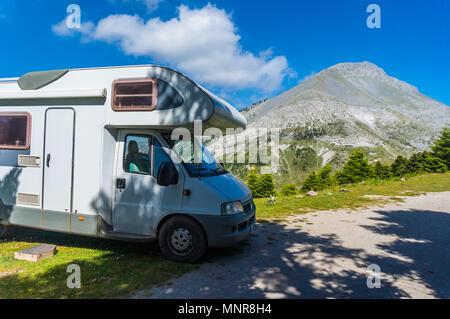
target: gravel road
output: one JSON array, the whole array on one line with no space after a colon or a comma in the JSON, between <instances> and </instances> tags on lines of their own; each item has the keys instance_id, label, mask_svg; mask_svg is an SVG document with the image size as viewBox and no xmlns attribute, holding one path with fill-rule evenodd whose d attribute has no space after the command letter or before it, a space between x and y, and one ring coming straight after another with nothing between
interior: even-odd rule
<instances>
[{"instance_id":1,"label":"gravel road","mask_svg":"<svg viewBox=\"0 0 450 319\"><path fill-rule=\"evenodd\" d=\"M450 191L405 198L405 202L357 211L342 210L311 213L290 218L287 223L259 223L251 237L235 247L224 249L211 249L200 263L200 268L153 289L138 292L134 298L173 298L182 299L205 298L450 298ZM380 269L380 288L368 288L367 282L377 285L376 277L368 278L370 265Z\"/></svg>"}]
</instances>

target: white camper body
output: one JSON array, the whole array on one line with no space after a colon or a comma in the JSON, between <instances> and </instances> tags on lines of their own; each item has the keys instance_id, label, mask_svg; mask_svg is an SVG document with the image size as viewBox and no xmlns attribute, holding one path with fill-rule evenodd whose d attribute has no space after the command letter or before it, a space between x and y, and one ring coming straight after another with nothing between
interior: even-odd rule
<instances>
[{"instance_id":1,"label":"white camper body","mask_svg":"<svg viewBox=\"0 0 450 319\"><path fill-rule=\"evenodd\" d=\"M138 66L67 70L30 73L19 78L0 80L0 229L9 224L88 236L116 239L153 241L158 239L166 256L178 261L190 261L199 258L203 246L227 246L246 238L255 220L255 210L250 190L240 181L222 169L207 168L187 163L175 141L170 140L171 132L178 127L192 128L194 121L202 121L203 127L232 128L246 128L245 118L230 105L199 86L179 72L160 66Z\"/></svg>"}]
</instances>

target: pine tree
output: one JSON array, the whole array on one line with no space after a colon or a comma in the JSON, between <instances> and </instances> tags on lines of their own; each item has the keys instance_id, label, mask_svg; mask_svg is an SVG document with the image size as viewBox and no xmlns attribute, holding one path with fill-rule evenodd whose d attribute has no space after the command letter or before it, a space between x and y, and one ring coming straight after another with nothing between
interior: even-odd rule
<instances>
[{"instance_id":1,"label":"pine tree","mask_svg":"<svg viewBox=\"0 0 450 319\"><path fill-rule=\"evenodd\" d=\"M301 191L306 192L313 190L318 190L318 182L319 182L317 174L314 172L312 172L305 180L302 185Z\"/></svg>"},{"instance_id":2,"label":"pine tree","mask_svg":"<svg viewBox=\"0 0 450 319\"><path fill-rule=\"evenodd\" d=\"M284 185L281 190L281 195L286 196L294 195L297 194L297 185L295 184L286 184L288 185Z\"/></svg>"},{"instance_id":3,"label":"pine tree","mask_svg":"<svg viewBox=\"0 0 450 319\"><path fill-rule=\"evenodd\" d=\"M442 159L434 156L430 153L425 151L425 152L420 153L422 172L431 173L443 173L447 171L448 170L447 166Z\"/></svg>"},{"instance_id":4,"label":"pine tree","mask_svg":"<svg viewBox=\"0 0 450 319\"><path fill-rule=\"evenodd\" d=\"M324 188L330 187L333 183L331 175L332 169L331 165L329 164L328 164L325 166L319 171L318 176L318 189L321 190L326 189Z\"/></svg>"},{"instance_id":5,"label":"pine tree","mask_svg":"<svg viewBox=\"0 0 450 319\"><path fill-rule=\"evenodd\" d=\"M408 172L407 168L408 160L404 157L400 155L399 155L392 164L391 167L392 174L397 177L400 177L406 175Z\"/></svg>"},{"instance_id":6,"label":"pine tree","mask_svg":"<svg viewBox=\"0 0 450 319\"><path fill-rule=\"evenodd\" d=\"M450 170L450 128L445 128L437 139L433 141L433 145L431 147L433 156L439 159L447 166L447 170Z\"/></svg>"},{"instance_id":7,"label":"pine tree","mask_svg":"<svg viewBox=\"0 0 450 319\"><path fill-rule=\"evenodd\" d=\"M271 195L275 195L275 187L272 175L268 174L262 174L258 180L256 190L257 195L261 197L270 197Z\"/></svg>"},{"instance_id":8,"label":"pine tree","mask_svg":"<svg viewBox=\"0 0 450 319\"><path fill-rule=\"evenodd\" d=\"M381 180L385 180L390 178L392 177L392 173L389 165L384 165L379 161L377 161L374 168L374 173L375 177Z\"/></svg>"},{"instance_id":9,"label":"pine tree","mask_svg":"<svg viewBox=\"0 0 450 319\"><path fill-rule=\"evenodd\" d=\"M424 167L424 158L422 153L414 153L409 159L405 167L407 173L413 174L417 174L425 172Z\"/></svg>"},{"instance_id":10,"label":"pine tree","mask_svg":"<svg viewBox=\"0 0 450 319\"><path fill-rule=\"evenodd\" d=\"M369 164L368 160L365 157L364 150L358 149L351 153L349 159L344 166L343 170L336 174L336 179L339 184L346 184L357 183L367 179L373 177L374 172L373 166Z\"/></svg>"},{"instance_id":11,"label":"pine tree","mask_svg":"<svg viewBox=\"0 0 450 319\"><path fill-rule=\"evenodd\" d=\"M258 182L259 178L256 169L251 169L253 170L250 170L247 176L247 185L250 189L252 193L253 197L257 198L261 196L257 193L257 190Z\"/></svg>"}]
</instances>

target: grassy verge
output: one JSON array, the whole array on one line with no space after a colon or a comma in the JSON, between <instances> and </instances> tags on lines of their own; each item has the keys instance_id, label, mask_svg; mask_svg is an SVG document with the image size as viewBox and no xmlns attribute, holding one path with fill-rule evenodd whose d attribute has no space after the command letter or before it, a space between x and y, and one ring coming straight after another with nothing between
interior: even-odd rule
<instances>
[{"instance_id":1,"label":"grassy verge","mask_svg":"<svg viewBox=\"0 0 450 319\"><path fill-rule=\"evenodd\" d=\"M197 267L193 265L179 264L167 261L160 254L156 244L145 244L127 243L81 237L26 229L16 228L9 237L0 241L0 298L116 298L130 295L138 290L150 288L155 285L159 285ZM37 244L38 243L49 243L57 245L58 252L55 256L37 263L13 260L14 252ZM70 264L78 264L81 269L81 289L68 289L66 282L68 277L67 268Z\"/></svg>"},{"instance_id":2,"label":"grassy verge","mask_svg":"<svg viewBox=\"0 0 450 319\"><path fill-rule=\"evenodd\" d=\"M310 197L296 198L295 196L283 197L278 197L277 203L273 204L267 203L267 199L256 199L255 203L257 207L257 215L258 219L282 219L286 216L313 211L344 209L356 209L378 204L382 204L391 201L401 201L402 199L394 196L414 196L428 192L433 192L450 191L450 173L444 174L432 174L417 176L409 178L405 181L384 181L372 182L374 181L344 187L350 192L342 193L338 191L342 188L336 187L320 192L317 197ZM378 195L387 197L375 198L365 197L368 195Z\"/></svg>"}]
</instances>

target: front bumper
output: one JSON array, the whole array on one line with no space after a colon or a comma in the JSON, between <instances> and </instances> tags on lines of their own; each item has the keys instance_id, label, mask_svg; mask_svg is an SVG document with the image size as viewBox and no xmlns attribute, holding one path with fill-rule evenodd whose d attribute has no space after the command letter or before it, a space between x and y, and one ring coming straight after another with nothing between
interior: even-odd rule
<instances>
[{"instance_id":1,"label":"front bumper","mask_svg":"<svg viewBox=\"0 0 450 319\"><path fill-rule=\"evenodd\" d=\"M194 215L192 216L200 222L207 233L208 243L208 247L225 247L232 246L248 237L256 221L256 209L254 205L251 210L237 215L231 216L201 215Z\"/></svg>"}]
</instances>

